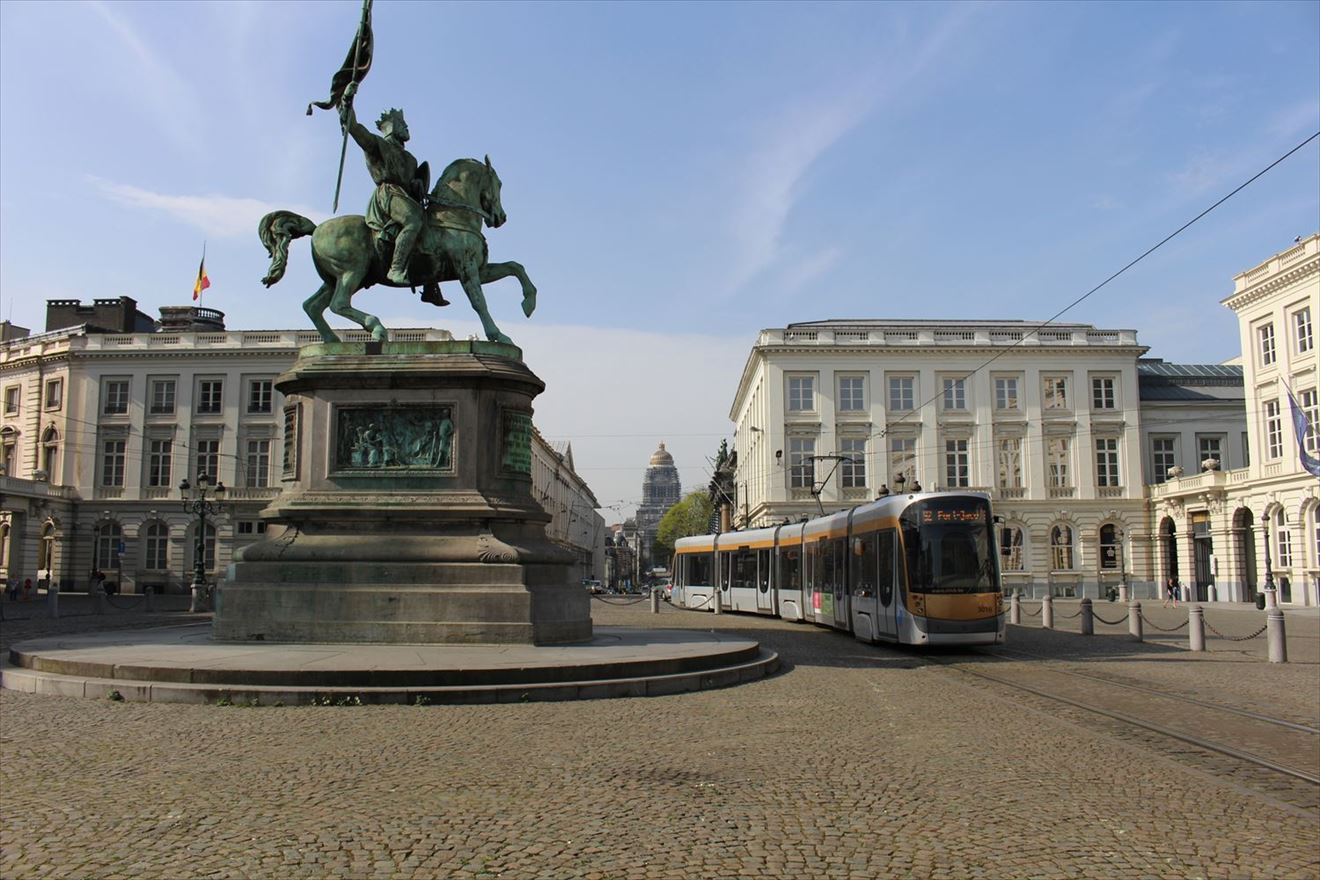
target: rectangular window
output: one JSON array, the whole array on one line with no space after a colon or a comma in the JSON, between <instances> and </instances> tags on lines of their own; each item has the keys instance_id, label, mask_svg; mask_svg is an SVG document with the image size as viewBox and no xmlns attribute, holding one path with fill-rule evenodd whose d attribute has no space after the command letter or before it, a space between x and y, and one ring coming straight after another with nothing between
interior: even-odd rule
<instances>
[{"instance_id":1,"label":"rectangular window","mask_svg":"<svg viewBox=\"0 0 1320 880\"><path fill-rule=\"evenodd\" d=\"M1096 410L1112 410L1116 408L1115 381L1113 377L1092 377L1092 408Z\"/></svg>"},{"instance_id":2,"label":"rectangular window","mask_svg":"<svg viewBox=\"0 0 1320 880\"><path fill-rule=\"evenodd\" d=\"M168 531L166 526L157 523L147 527L145 542L145 568L150 570L163 571L168 569Z\"/></svg>"},{"instance_id":3,"label":"rectangular window","mask_svg":"<svg viewBox=\"0 0 1320 880\"><path fill-rule=\"evenodd\" d=\"M815 439L803 437L789 437L789 488L812 488L814 481L814 467Z\"/></svg>"},{"instance_id":4,"label":"rectangular window","mask_svg":"<svg viewBox=\"0 0 1320 880\"><path fill-rule=\"evenodd\" d=\"M1176 455L1176 437L1153 437L1151 441L1152 445L1152 482L1157 483L1163 483L1169 478L1168 471L1177 464Z\"/></svg>"},{"instance_id":5,"label":"rectangular window","mask_svg":"<svg viewBox=\"0 0 1320 880\"><path fill-rule=\"evenodd\" d=\"M1070 409L1068 397L1067 377L1061 376L1048 376L1043 378L1042 393L1042 408L1047 409Z\"/></svg>"},{"instance_id":6,"label":"rectangular window","mask_svg":"<svg viewBox=\"0 0 1320 880\"><path fill-rule=\"evenodd\" d=\"M1301 391L1297 396L1299 406L1308 419L1308 429L1304 439L1305 449L1312 454L1320 452L1320 395L1315 388Z\"/></svg>"},{"instance_id":7,"label":"rectangular window","mask_svg":"<svg viewBox=\"0 0 1320 880\"><path fill-rule=\"evenodd\" d=\"M156 379L151 382L151 397L149 409L150 414L173 414L175 410L175 394L176 384L174 379Z\"/></svg>"},{"instance_id":8,"label":"rectangular window","mask_svg":"<svg viewBox=\"0 0 1320 880\"><path fill-rule=\"evenodd\" d=\"M1118 442L1117 438L1098 438L1095 440L1097 485L1101 487L1121 487L1121 475L1119 469Z\"/></svg>"},{"instance_id":9,"label":"rectangular window","mask_svg":"<svg viewBox=\"0 0 1320 880\"><path fill-rule=\"evenodd\" d=\"M947 439L945 442L946 488L964 488L970 486L968 443L967 439Z\"/></svg>"},{"instance_id":10,"label":"rectangular window","mask_svg":"<svg viewBox=\"0 0 1320 880\"><path fill-rule=\"evenodd\" d=\"M0 464L3 464L4 473L8 475L12 475L14 470L15 462L16 443L12 440L6 439L0 446Z\"/></svg>"},{"instance_id":11,"label":"rectangular window","mask_svg":"<svg viewBox=\"0 0 1320 880\"><path fill-rule=\"evenodd\" d=\"M171 485L172 451L173 441L164 439L149 440L148 463L148 487L167 487Z\"/></svg>"},{"instance_id":12,"label":"rectangular window","mask_svg":"<svg viewBox=\"0 0 1320 880\"><path fill-rule=\"evenodd\" d=\"M4 388L4 414L9 416L18 415L21 397L21 386L15 385Z\"/></svg>"},{"instance_id":13,"label":"rectangular window","mask_svg":"<svg viewBox=\"0 0 1320 880\"><path fill-rule=\"evenodd\" d=\"M888 380L888 409L892 411L909 411L915 409L915 376L890 376Z\"/></svg>"},{"instance_id":14,"label":"rectangular window","mask_svg":"<svg viewBox=\"0 0 1320 880\"><path fill-rule=\"evenodd\" d=\"M1250 462L1249 432L1244 431L1242 434L1243 466L1245 467L1249 466Z\"/></svg>"},{"instance_id":15,"label":"rectangular window","mask_svg":"<svg viewBox=\"0 0 1320 880\"><path fill-rule=\"evenodd\" d=\"M273 381L268 379L260 379L249 382L249 395L247 412L254 414L272 412L273 389Z\"/></svg>"},{"instance_id":16,"label":"rectangular window","mask_svg":"<svg viewBox=\"0 0 1320 880\"><path fill-rule=\"evenodd\" d=\"M788 412L815 412L814 389L814 376L788 376Z\"/></svg>"},{"instance_id":17,"label":"rectangular window","mask_svg":"<svg viewBox=\"0 0 1320 880\"><path fill-rule=\"evenodd\" d=\"M840 376L839 380L838 403L837 410L844 412L860 412L865 410L864 381L864 376Z\"/></svg>"},{"instance_id":18,"label":"rectangular window","mask_svg":"<svg viewBox=\"0 0 1320 880\"><path fill-rule=\"evenodd\" d=\"M1222 470L1228 470L1222 454L1225 437L1221 435L1197 435L1199 461L1203 463L1211 458L1218 461Z\"/></svg>"},{"instance_id":19,"label":"rectangular window","mask_svg":"<svg viewBox=\"0 0 1320 880\"><path fill-rule=\"evenodd\" d=\"M196 474L198 478L205 476L213 486L218 482L219 440L197 440Z\"/></svg>"},{"instance_id":20,"label":"rectangular window","mask_svg":"<svg viewBox=\"0 0 1320 880\"><path fill-rule=\"evenodd\" d=\"M996 377L995 382L995 409L1013 411L1019 408L1018 378L1014 377Z\"/></svg>"},{"instance_id":21,"label":"rectangular window","mask_svg":"<svg viewBox=\"0 0 1320 880\"><path fill-rule=\"evenodd\" d=\"M249 536L266 533L266 521L241 520L237 522L236 530L237 534L244 536Z\"/></svg>"},{"instance_id":22,"label":"rectangular window","mask_svg":"<svg viewBox=\"0 0 1320 880\"><path fill-rule=\"evenodd\" d=\"M996 445L997 465L997 484L999 488L1014 489L1022 487L1022 474L1021 437L999 438Z\"/></svg>"},{"instance_id":23,"label":"rectangular window","mask_svg":"<svg viewBox=\"0 0 1320 880\"><path fill-rule=\"evenodd\" d=\"M846 457L840 464L840 483L843 488L865 488L867 484L866 479L866 438L841 438L840 443L840 454Z\"/></svg>"},{"instance_id":24,"label":"rectangular window","mask_svg":"<svg viewBox=\"0 0 1320 880\"><path fill-rule=\"evenodd\" d=\"M247 486L260 488L269 486L270 480L270 440L248 440L247 445L246 474Z\"/></svg>"},{"instance_id":25,"label":"rectangular window","mask_svg":"<svg viewBox=\"0 0 1320 880\"><path fill-rule=\"evenodd\" d=\"M1294 313L1294 328L1296 343L1296 351L1300 354L1306 353L1312 350L1314 346L1310 307L1306 307Z\"/></svg>"},{"instance_id":26,"label":"rectangular window","mask_svg":"<svg viewBox=\"0 0 1320 880\"><path fill-rule=\"evenodd\" d=\"M213 380L200 380L199 385L199 392L196 411L200 414L218 414L222 412L223 404L223 380L215 379Z\"/></svg>"},{"instance_id":27,"label":"rectangular window","mask_svg":"<svg viewBox=\"0 0 1320 880\"><path fill-rule=\"evenodd\" d=\"M1282 457L1282 424L1280 414L1280 403L1276 400L1265 401L1264 409L1265 415L1267 450L1267 458L1276 459Z\"/></svg>"},{"instance_id":28,"label":"rectangular window","mask_svg":"<svg viewBox=\"0 0 1320 880\"><path fill-rule=\"evenodd\" d=\"M103 444L102 479L101 485L105 487L122 487L124 483L124 473L126 454L126 440L105 440Z\"/></svg>"},{"instance_id":29,"label":"rectangular window","mask_svg":"<svg viewBox=\"0 0 1320 880\"><path fill-rule=\"evenodd\" d=\"M915 438L907 437L890 437L889 442L890 467L891 477L896 482L899 475L903 476L909 486L916 482L916 463Z\"/></svg>"},{"instance_id":30,"label":"rectangular window","mask_svg":"<svg viewBox=\"0 0 1320 880\"><path fill-rule=\"evenodd\" d=\"M1271 322L1258 328L1258 336L1261 365L1266 366L1275 363L1275 343L1273 326Z\"/></svg>"},{"instance_id":31,"label":"rectangular window","mask_svg":"<svg viewBox=\"0 0 1320 880\"><path fill-rule=\"evenodd\" d=\"M1046 445L1049 487L1054 488L1066 488L1071 486L1070 467L1070 438L1064 437L1047 438Z\"/></svg>"},{"instance_id":32,"label":"rectangular window","mask_svg":"<svg viewBox=\"0 0 1320 880\"><path fill-rule=\"evenodd\" d=\"M110 380L105 383L104 388L103 414L111 415L118 414L126 414L128 410L129 390L129 382L125 380Z\"/></svg>"},{"instance_id":33,"label":"rectangular window","mask_svg":"<svg viewBox=\"0 0 1320 880\"><path fill-rule=\"evenodd\" d=\"M950 410L959 411L966 410L966 378L944 378L943 383L943 407L946 411Z\"/></svg>"},{"instance_id":34,"label":"rectangular window","mask_svg":"<svg viewBox=\"0 0 1320 880\"><path fill-rule=\"evenodd\" d=\"M59 410L62 406L63 378L48 379L45 385L44 408L49 411Z\"/></svg>"}]
</instances>

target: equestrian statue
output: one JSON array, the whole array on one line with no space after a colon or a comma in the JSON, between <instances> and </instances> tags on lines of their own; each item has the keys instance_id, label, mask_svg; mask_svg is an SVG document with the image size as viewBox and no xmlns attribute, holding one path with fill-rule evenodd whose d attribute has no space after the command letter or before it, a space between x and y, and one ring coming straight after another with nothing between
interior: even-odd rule
<instances>
[{"instance_id":1,"label":"equestrian statue","mask_svg":"<svg viewBox=\"0 0 1320 880\"><path fill-rule=\"evenodd\" d=\"M377 120L378 136L358 122L351 103L358 83L349 81L339 102L341 126L362 150L375 187L365 215L342 215L318 224L292 211L274 211L260 219L258 234L272 261L263 282L268 288L284 277L290 241L310 234L314 264L323 284L302 306L325 342L340 341L323 316L327 309L360 325L377 341L388 341L388 332L376 316L352 307L352 297L359 291L377 284L423 290L421 300L441 307L449 304L440 293L440 282L459 280L490 341L513 343L492 320L481 286L511 276L518 278L523 291L522 310L529 318L536 306L536 289L518 262L490 263L482 225L497 229L508 220L501 203L501 182L490 160L460 159L452 161L429 192L429 165L419 163L405 147L410 135L402 110L389 109Z\"/></svg>"}]
</instances>

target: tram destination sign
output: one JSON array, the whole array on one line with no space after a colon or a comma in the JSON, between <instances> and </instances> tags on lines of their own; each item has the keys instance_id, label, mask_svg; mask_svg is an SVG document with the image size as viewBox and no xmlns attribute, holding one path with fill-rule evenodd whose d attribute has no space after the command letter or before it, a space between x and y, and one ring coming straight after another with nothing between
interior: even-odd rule
<instances>
[{"instance_id":1,"label":"tram destination sign","mask_svg":"<svg viewBox=\"0 0 1320 880\"><path fill-rule=\"evenodd\" d=\"M921 524L970 523L986 523L987 511L985 505L979 505L974 507L943 507L934 509L926 508L921 511Z\"/></svg>"}]
</instances>

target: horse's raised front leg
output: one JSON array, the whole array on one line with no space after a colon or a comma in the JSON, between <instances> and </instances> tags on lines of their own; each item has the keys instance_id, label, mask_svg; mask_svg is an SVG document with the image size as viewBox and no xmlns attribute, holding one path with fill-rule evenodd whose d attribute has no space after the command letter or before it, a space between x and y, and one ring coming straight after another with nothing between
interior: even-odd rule
<instances>
[{"instance_id":1,"label":"horse's raised front leg","mask_svg":"<svg viewBox=\"0 0 1320 880\"><path fill-rule=\"evenodd\" d=\"M384 342L389 340L388 332L377 317L352 307L351 302L353 296L361 287L364 273L355 271L340 275L330 305L330 310L336 314L353 321L371 333L373 341Z\"/></svg>"},{"instance_id":2,"label":"horse's raised front leg","mask_svg":"<svg viewBox=\"0 0 1320 880\"><path fill-rule=\"evenodd\" d=\"M457 267L457 273L472 306L480 318L488 340L512 345L512 340L500 331L490 315L482 288L484 273L480 264L474 257L460 261Z\"/></svg>"},{"instance_id":3,"label":"horse's raised front leg","mask_svg":"<svg viewBox=\"0 0 1320 880\"><path fill-rule=\"evenodd\" d=\"M340 341L339 337L327 323L324 318L324 312L329 304L334 287L332 283L327 282L314 294L303 303L303 308L322 338L323 342L336 342Z\"/></svg>"},{"instance_id":4,"label":"horse's raised front leg","mask_svg":"<svg viewBox=\"0 0 1320 880\"><path fill-rule=\"evenodd\" d=\"M523 293L522 308L526 316L530 317L536 306L536 287L530 280L521 264L513 261L498 263L489 263L482 266L480 278L483 285L511 276L517 277L522 287Z\"/></svg>"}]
</instances>

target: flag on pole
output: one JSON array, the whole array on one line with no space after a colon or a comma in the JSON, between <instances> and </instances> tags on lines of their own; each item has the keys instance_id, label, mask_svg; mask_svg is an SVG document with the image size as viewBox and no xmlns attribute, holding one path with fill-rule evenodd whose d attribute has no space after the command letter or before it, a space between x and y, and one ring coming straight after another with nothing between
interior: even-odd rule
<instances>
[{"instance_id":1,"label":"flag on pole","mask_svg":"<svg viewBox=\"0 0 1320 880\"><path fill-rule=\"evenodd\" d=\"M364 0L364 8L359 30L341 68L333 75L330 98L325 101L316 101L308 105L306 115L311 116L313 106L327 111L339 107L345 90L350 83L360 83L365 77L371 66L373 53L373 39L370 21L370 8L372 0Z\"/></svg>"},{"instance_id":2,"label":"flag on pole","mask_svg":"<svg viewBox=\"0 0 1320 880\"><path fill-rule=\"evenodd\" d=\"M205 268L205 249L202 257L194 287L193 294L193 301L200 301L201 293L210 286L210 281Z\"/></svg>"},{"instance_id":3,"label":"flag on pole","mask_svg":"<svg viewBox=\"0 0 1320 880\"><path fill-rule=\"evenodd\" d=\"M1285 389L1288 395L1294 429L1299 448L1300 461L1304 470L1315 476L1320 477L1320 459L1310 454L1307 448L1307 438L1312 435L1312 431L1320 432L1320 425L1312 426L1307 413L1298 403L1289 387L1285 384Z\"/></svg>"}]
</instances>

